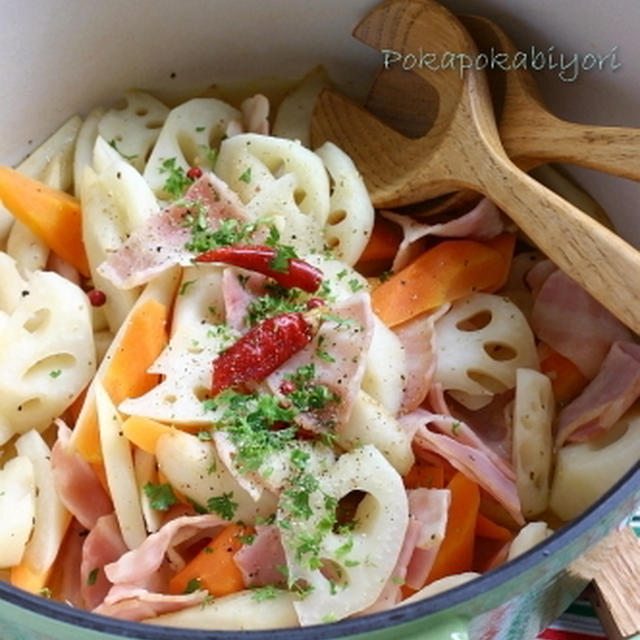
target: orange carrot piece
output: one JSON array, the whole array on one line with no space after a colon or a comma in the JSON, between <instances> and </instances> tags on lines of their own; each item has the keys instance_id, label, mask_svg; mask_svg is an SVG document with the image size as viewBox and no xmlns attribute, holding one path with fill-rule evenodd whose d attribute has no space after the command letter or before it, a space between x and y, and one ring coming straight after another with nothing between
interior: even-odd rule
<instances>
[{"instance_id":1,"label":"orange carrot piece","mask_svg":"<svg viewBox=\"0 0 640 640\"><path fill-rule=\"evenodd\" d=\"M207 590L216 597L227 595L245 589L243 576L234 561L233 556L242 546L241 536L250 534L253 530L238 524L231 524L226 527L183 568L173 576L169 583L169 591L173 594L182 594L196 584L200 587Z\"/></svg>"},{"instance_id":2,"label":"orange carrot piece","mask_svg":"<svg viewBox=\"0 0 640 640\"><path fill-rule=\"evenodd\" d=\"M499 251L485 244L468 240L451 240L442 242L427 251L410 264L374 290L372 294L373 309L388 326L392 327L407 321L418 315L434 309L448 302L453 302L474 292L488 290L497 285L504 276L504 258Z\"/></svg>"},{"instance_id":3,"label":"orange carrot piece","mask_svg":"<svg viewBox=\"0 0 640 640\"><path fill-rule=\"evenodd\" d=\"M163 435L171 433L175 430L174 427L161 423L151 419L138 416L131 416L123 422L122 430L124 434L130 441L141 449L151 454L155 454L158 439Z\"/></svg>"},{"instance_id":4,"label":"orange carrot piece","mask_svg":"<svg viewBox=\"0 0 640 640\"><path fill-rule=\"evenodd\" d=\"M8 167L0 166L0 199L8 210L34 233L46 243L48 247L73 266L84 276L89 276L89 267L82 237L82 225L80 204L78 200L69 194L49 187L42 183L27 177Z\"/></svg>"},{"instance_id":5,"label":"orange carrot piece","mask_svg":"<svg viewBox=\"0 0 640 640\"><path fill-rule=\"evenodd\" d=\"M125 399L142 395L158 383L158 376L149 374L147 370L159 355L167 341L166 325L169 311L166 306L152 299L148 299L142 304L135 307L127 322L121 341L106 370L102 382L105 389L116 406ZM102 460L94 393L88 393L85 405L75 426L72 441L75 448L87 461L94 463Z\"/></svg>"},{"instance_id":6,"label":"orange carrot piece","mask_svg":"<svg viewBox=\"0 0 640 640\"><path fill-rule=\"evenodd\" d=\"M444 472L444 467L440 464L433 465L417 460L404 477L404 484L407 489L426 488L442 489L445 485Z\"/></svg>"},{"instance_id":7,"label":"orange carrot piece","mask_svg":"<svg viewBox=\"0 0 640 640\"><path fill-rule=\"evenodd\" d=\"M464 572L471 570L473 565L476 522L480 503L480 491L478 485L459 472L452 479L447 487L451 492L451 503L448 514L448 519L445 536L437 555L434 564L427 580L427 584L446 576Z\"/></svg>"},{"instance_id":8,"label":"orange carrot piece","mask_svg":"<svg viewBox=\"0 0 640 640\"><path fill-rule=\"evenodd\" d=\"M20 588L31 593L36 594L42 590L46 585L51 571L39 572L33 571L25 562L11 568L10 575L10 581L13 586Z\"/></svg>"},{"instance_id":9,"label":"orange carrot piece","mask_svg":"<svg viewBox=\"0 0 640 640\"><path fill-rule=\"evenodd\" d=\"M359 259L358 264L382 261L392 261L396 254L402 239L403 234L400 226L389 220L378 215L376 215L372 232L369 241Z\"/></svg>"},{"instance_id":10,"label":"orange carrot piece","mask_svg":"<svg viewBox=\"0 0 640 640\"><path fill-rule=\"evenodd\" d=\"M481 513L478 513L475 531L476 536L504 542L511 541L514 537L512 532L507 528L497 524Z\"/></svg>"},{"instance_id":11,"label":"orange carrot piece","mask_svg":"<svg viewBox=\"0 0 640 640\"><path fill-rule=\"evenodd\" d=\"M503 256L503 270L502 275L492 287L486 289L486 292L493 293L501 289L506 283L508 279L513 259L516 241L516 235L511 233L502 233L489 240L485 241L486 245L498 251Z\"/></svg>"},{"instance_id":12,"label":"orange carrot piece","mask_svg":"<svg viewBox=\"0 0 640 640\"><path fill-rule=\"evenodd\" d=\"M544 343L539 346L540 362L540 370L550 378L555 399L559 406L566 405L578 395L584 388L588 382L587 378L583 375L574 363Z\"/></svg>"}]
</instances>

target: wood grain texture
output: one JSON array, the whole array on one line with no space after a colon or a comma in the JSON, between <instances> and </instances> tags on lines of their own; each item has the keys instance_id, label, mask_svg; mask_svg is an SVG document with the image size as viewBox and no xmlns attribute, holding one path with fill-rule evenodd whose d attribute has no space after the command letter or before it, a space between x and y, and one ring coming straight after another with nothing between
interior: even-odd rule
<instances>
[{"instance_id":1,"label":"wood grain texture","mask_svg":"<svg viewBox=\"0 0 640 640\"><path fill-rule=\"evenodd\" d=\"M589 593L589 597L610 640L626 640L640 633L640 591L638 587L638 576L640 576L640 540L629 526L612 533L572 565L572 571L593 583Z\"/></svg>"}]
</instances>

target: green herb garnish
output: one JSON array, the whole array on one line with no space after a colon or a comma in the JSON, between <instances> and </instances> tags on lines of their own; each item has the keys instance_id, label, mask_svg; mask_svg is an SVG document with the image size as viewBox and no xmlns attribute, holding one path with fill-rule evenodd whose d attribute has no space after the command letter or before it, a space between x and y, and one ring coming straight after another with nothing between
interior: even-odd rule
<instances>
[{"instance_id":1,"label":"green herb garnish","mask_svg":"<svg viewBox=\"0 0 640 640\"><path fill-rule=\"evenodd\" d=\"M173 491L172 487L168 484L154 484L149 482L144 485L143 490L145 494L149 499L150 506L155 510L164 511L168 510L173 505L178 503L178 500Z\"/></svg>"},{"instance_id":2,"label":"green herb garnish","mask_svg":"<svg viewBox=\"0 0 640 640\"><path fill-rule=\"evenodd\" d=\"M181 198L189 187L193 182L192 178L187 177L186 173L183 167L177 165L177 160L175 157L164 160L161 165L159 172L168 174L162 189L175 199Z\"/></svg>"},{"instance_id":3,"label":"green herb garnish","mask_svg":"<svg viewBox=\"0 0 640 640\"><path fill-rule=\"evenodd\" d=\"M208 510L216 513L226 520L232 520L239 505L232 500L233 492L228 492L221 495L209 498L207 502Z\"/></svg>"},{"instance_id":4,"label":"green herb garnish","mask_svg":"<svg viewBox=\"0 0 640 640\"><path fill-rule=\"evenodd\" d=\"M108 141L108 144L119 153L122 157L128 161L135 160L138 156L138 154L136 154L128 155L124 153L119 149L118 148L116 139L112 139Z\"/></svg>"}]
</instances>

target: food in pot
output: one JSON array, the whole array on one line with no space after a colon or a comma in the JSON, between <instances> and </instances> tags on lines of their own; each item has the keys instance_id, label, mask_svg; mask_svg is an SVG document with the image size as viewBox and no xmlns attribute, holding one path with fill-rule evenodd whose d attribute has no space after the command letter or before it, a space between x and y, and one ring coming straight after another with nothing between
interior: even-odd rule
<instances>
[{"instance_id":1,"label":"food in pot","mask_svg":"<svg viewBox=\"0 0 640 640\"><path fill-rule=\"evenodd\" d=\"M236 107L215 98L194 98L170 110L150 94L130 92L124 109L95 110L82 121L73 117L16 171L0 167L0 196L10 223L1 244L0 433L3 461L0 473L0 565L15 586L98 613L155 624L207 628L267 628L315 624L387 609L425 597L441 578L467 580L512 559L591 504L639 458L640 349L629 330L535 249L519 239L513 225L488 199L448 220L424 223L395 212L374 211L356 167L336 145L308 148L308 119L317 84L315 76L293 91L278 108L270 136L269 100L257 94Z\"/></svg>"}]
</instances>

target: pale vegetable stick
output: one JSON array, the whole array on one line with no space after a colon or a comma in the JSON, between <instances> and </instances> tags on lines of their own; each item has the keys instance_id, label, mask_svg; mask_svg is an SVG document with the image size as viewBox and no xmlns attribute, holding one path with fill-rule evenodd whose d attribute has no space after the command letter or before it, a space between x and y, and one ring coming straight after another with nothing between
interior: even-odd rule
<instances>
[{"instance_id":1,"label":"pale vegetable stick","mask_svg":"<svg viewBox=\"0 0 640 640\"><path fill-rule=\"evenodd\" d=\"M300 626L293 605L293 597L291 593L284 591L276 591L274 597L264 601L258 602L253 591L247 590L219 598L210 603L188 608L178 612L165 614L143 621L150 624L186 628L221 630L238 630L273 629Z\"/></svg>"},{"instance_id":2,"label":"pale vegetable stick","mask_svg":"<svg viewBox=\"0 0 640 640\"><path fill-rule=\"evenodd\" d=\"M7 568L20 563L30 534L32 530L35 513L35 477L33 465L29 459L23 456L18 456L7 462L0 472L0 568Z\"/></svg>"},{"instance_id":3,"label":"pale vegetable stick","mask_svg":"<svg viewBox=\"0 0 640 640\"><path fill-rule=\"evenodd\" d=\"M130 549L138 547L147 538L138 492L130 444L122 432L122 421L115 407L102 385L98 383L95 389L101 448L109 491L114 504L116 515L124 541Z\"/></svg>"},{"instance_id":4,"label":"pale vegetable stick","mask_svg":"<svg viewBox=\"0 0 640 640\"><path fill-rule=\"evenodd\" d=\"M54 563L71 516L59 498L55 488L51 460L51 451L40 434L36 430L31 430L19 437L16 442L16 449L19 455L29 458L33 465L36 489L35 512L35 523L32 535L26 547L22 562L36 573L46 573Z\"/></svg>"},{"instance_id":5,"label":"pale vegetable stick","mask_svg":"<svg viewBox=\"0 0 640 640\"><path fill-rule=\"evenodd\" d=\"M158 530L162 523L162 512L155 509L151 506L150 500L144 490L146 483L157 483L157 474L155 456L135 446L133 455L136 480L138 485L138 489L142 511L147 530L152 533Z\"/></svg>"}]
</instances>

